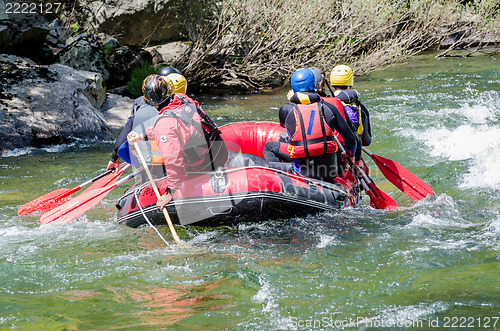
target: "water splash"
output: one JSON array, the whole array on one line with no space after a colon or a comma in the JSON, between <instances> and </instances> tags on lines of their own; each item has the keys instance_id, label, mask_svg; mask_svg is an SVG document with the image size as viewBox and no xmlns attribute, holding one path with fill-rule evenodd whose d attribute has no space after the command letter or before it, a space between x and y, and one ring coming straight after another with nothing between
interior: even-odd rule
<instances>
[{"instance_id":1,"label":"water splash","mask_svg":"<svg viewBox=\"0 0 500 331\"><path fill-rule=\"evenodd\" d=\"M71 143L55 145L46 146L39 148L32 147L18 148L13 149L2 153L1 157L17 157L27 155L32 155L40 153L61 153L70 152L76 150L83 150L89 148L95 147L97 145L107 144L114 143L111 141L106 141L95 139L85 139L72 137L75 141Z\"/></svg>"},{"instance_id":2,"label":"water splash","mask_svg":"<svg viewBox=\"0 0 500 331\"><path fill-rule=\"evenodd\" d=\"M490 148L480 155L473 158L470 162L468 173L465 174L459 187L463 189L485 188L489 189L500 190L500 171L497 169L500 161L500 141L498 141L496 146Z\"/></svg>"}]
</instances>

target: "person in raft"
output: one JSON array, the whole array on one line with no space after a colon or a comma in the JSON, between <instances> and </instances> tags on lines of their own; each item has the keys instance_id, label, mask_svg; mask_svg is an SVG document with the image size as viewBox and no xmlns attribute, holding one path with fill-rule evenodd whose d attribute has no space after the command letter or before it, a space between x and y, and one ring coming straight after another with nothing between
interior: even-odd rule
<instances>
[{"instance_id":1,"label":"person in raft","mask_svg":"<svg viewBox=\"0 0 500 331\"><path fill-rule=\"evenodd\" d=\"M334 96L341 100L348 114L350 119L354 125L357 133L360 137L362 146L369 146L372 140L370 120L369 113L365 106L359 101L360 93L353 89L352 88L354 81L354 77L352 69L346 65L336 65L333 69L330 75L330 83L334 90Z\"/></svg>"},{"instance_id":2,"label":"person in raft","mask_svg":"<svg viewBox=\"0 0 500 331\"><path fill-rule=\"evenodd\" d=\"M289 138L287 133L282 133L279 137L278 141L271 141L266 143L264 147L264 157L266 161L271 162L293 162L288 151ZM307 68L312 71L314 75L315 79L315 89L316 93L322 97L326 96L324 88L324 72L317 67ZM290 100L295 93L292 88L287 95L287 99Z\"/></svg>"},{"instance_id":3,"label":"person in raft","mask_svg":"<svg viewBox=\"0 0 500 331\"><path fill-rule=\"evenodd\" d=\"M157 108L159 114L153 126L147 128L144 134L132 131L126 136L130 144L145 140L155 140L165 163L167 188L165 194L158 199L157 206L161 210L171 201L176 190L179 189L186 176L186 172L211 171L223 166L226 162L228 157L228 152L217 127L209 117L200 107L198 102L181 93L174 95L171 80L166 80L158 75L149 75L143 82L142 89L146 103Z\"/></svg>"},{"instance_id":4,"label":"person in raft","mask_svg":"<svg viewBox=\"0 0 500 331\"><path fill-rule=\"evenodd\" d=\"M127 135L132 131L136 112L142 106L146 105L144 97L140 96L134 100L134 101L131 113L127 121L122 130L115 141L113 145L113 149L111 155L110 160L107 166L107 170L119 168L119 160L118 151L123 144L127 139ZM175 68L171 67L163 67L156 73L163 77L167 77L174 74L179 75L181 74L179 70ZM184 82L184 89L179 91L175 90L175 93L181 93L186 94L187 82L183 76ZM177 85L182 88L182 83Z\"/></svg>"},{"instance_id":5,"label":"person in raft","mask_svg":"<svg viewBox=\"0 0 500 331\"><path fill-rule=\"evenodd\" d=\"M286 164L267 160L271 167L293 172L309 177L331 182L336 177L342 174L339 161L345 163L346 159L352 160L357 144L356 138L349 125L340 113L344 109L340 101L335 104L325 103L315 91L316 85L314 74L310 69L303 68L294 72L291 78L291 83L293 94L289 95L290 103L281 107L279 111L279 117L280 125L286 128L289 139L287 150L292 162L287 169ZM337 156L338 147L334 139L335 130L342 136L346 147L346 151L339 160Z\"/></svg>"}]
</instances>

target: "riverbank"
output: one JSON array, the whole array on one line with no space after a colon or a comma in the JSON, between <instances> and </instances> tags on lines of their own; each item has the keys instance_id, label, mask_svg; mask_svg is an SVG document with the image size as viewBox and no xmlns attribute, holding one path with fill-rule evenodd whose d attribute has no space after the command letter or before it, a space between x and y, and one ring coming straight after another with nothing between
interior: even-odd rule
<instances>
[{"instance_id":1,"label":"riverbank","mask_svg":"<svg viewBox=\"0 0 500 331\"><path fill-rule=\"evenodd\" d=\"M340 8L335 1L313 1L304 6L302 2L290 1L285 8L282 1L268 2L261 6L256 0L232 1L192 1L189 5L181 1L170 7L153 0L128 1L97 6L92 1L79 1L54 13L18 14L6 11L0 13L0 46L2 70L0 74L0 150L29 146L64 143L76 138L91 137L112 140L130 112L131 96L127 87L133 72L144 65L162 66L169 65L177 67L189 81L188 93L220 93L226 94L260 92L286 85L291 74L296 68L315 66L324 69L326 74L338 63L348 63L358 77L403 61L426 49L440 48L440 56L455 56L462 51L468 56L485 51L488 45L500 45L500 17L494 4L487 1L463 6L450 1L439 3L384 2L368 0L361 2L344 2ZM157 24L151 32L150 19L157 19ZM195 22L189 17L200 17ZM142 79L138 78L136 84L140 85Z\"/></svg>"}]
</instances>

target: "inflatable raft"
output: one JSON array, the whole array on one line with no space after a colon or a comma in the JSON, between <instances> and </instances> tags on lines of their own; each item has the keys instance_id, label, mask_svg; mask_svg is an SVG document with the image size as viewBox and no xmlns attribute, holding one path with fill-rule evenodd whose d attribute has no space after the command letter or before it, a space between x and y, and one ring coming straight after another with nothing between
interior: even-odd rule
<instances>
[{"instance_id":1,"label":"inflatable raft","mask_svg":"<svg viewBox=\"0 0 500 331\"><path fill-rule=\"evenodd\" d=\"M188 173L180 189L175 192L174 198L167 208L173 222L182 225L208 225L212 226L245 222L257 222L303 216L314 213L336 210L357 204L359 200L359 189L357 179L346 171L342 177L337 177L332 184L275 169L269 168L263 158L263 149L266 142L277 141L284 130L277 123L265 122L245 122L228 124L220 128L224 140L231 153L226 167L212 172ZM118 222L134 228L147 223L146 217L154 225L166 224L163 214L156 206L156 197L150 185L147 183L137 184L127 190L117 203L118 212L117 217ZM156 183L161 194L166 190L165 179L158 179Z\"/></svg>"}]
</instances>

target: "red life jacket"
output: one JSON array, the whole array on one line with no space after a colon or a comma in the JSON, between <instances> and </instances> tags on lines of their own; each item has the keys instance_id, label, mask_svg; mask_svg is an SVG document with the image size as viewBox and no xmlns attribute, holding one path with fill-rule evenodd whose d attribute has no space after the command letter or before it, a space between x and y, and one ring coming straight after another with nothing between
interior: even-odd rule
<instances>
[{"instance_id":1,"label":"red life jacket","mask_svg":"<svg viewBox=\"0 0 500 331\"><path fill-rule=\"evenodd\" d=\"M214 170L225 163L227 159L227 149L220 135L220 131L215 124L202 109L189 98L182 94L175 94L173 101L169 105L170 109L161 113L157 118L154 125L163 117L172 117L181 120L192 133L187 132L185 133L188 138L184 147L184 159L190 166L192 170L205 169L210 165ZM177 103L176 99L181 101ZM214 156L217 156L217 161Z\"/></svg>"},{"instance_id":2,"label":"red life jacket","mask_svg":"<svg viewBox=\"0 0 500 331\"><path fill-rule=\"evenodd\" d=\"M335 106L346 122L347 122L346 118L347 114L345 113L343 105L340 99L339 99L335 97L329 96L327 97L322 97L323 100ZM335 130L334 129L334 134L342 145L346 145L345 144L343 137Z\"/></svg>"},{"instance_id":3,"label":"red life jacket","mask_svg":"<svg viewBox=\"0 0 500 331\"><path fill-rule=\"evenodd\" d=\"M319 155L334 153L338 150L338 145L334 142L333 131L325 122L323 111L323 101L311 104L293 104L293 109L296 122L296 129L294 134L289 143L288 152L292 158L307 158Z\"/></svg>"}]
</instances>

